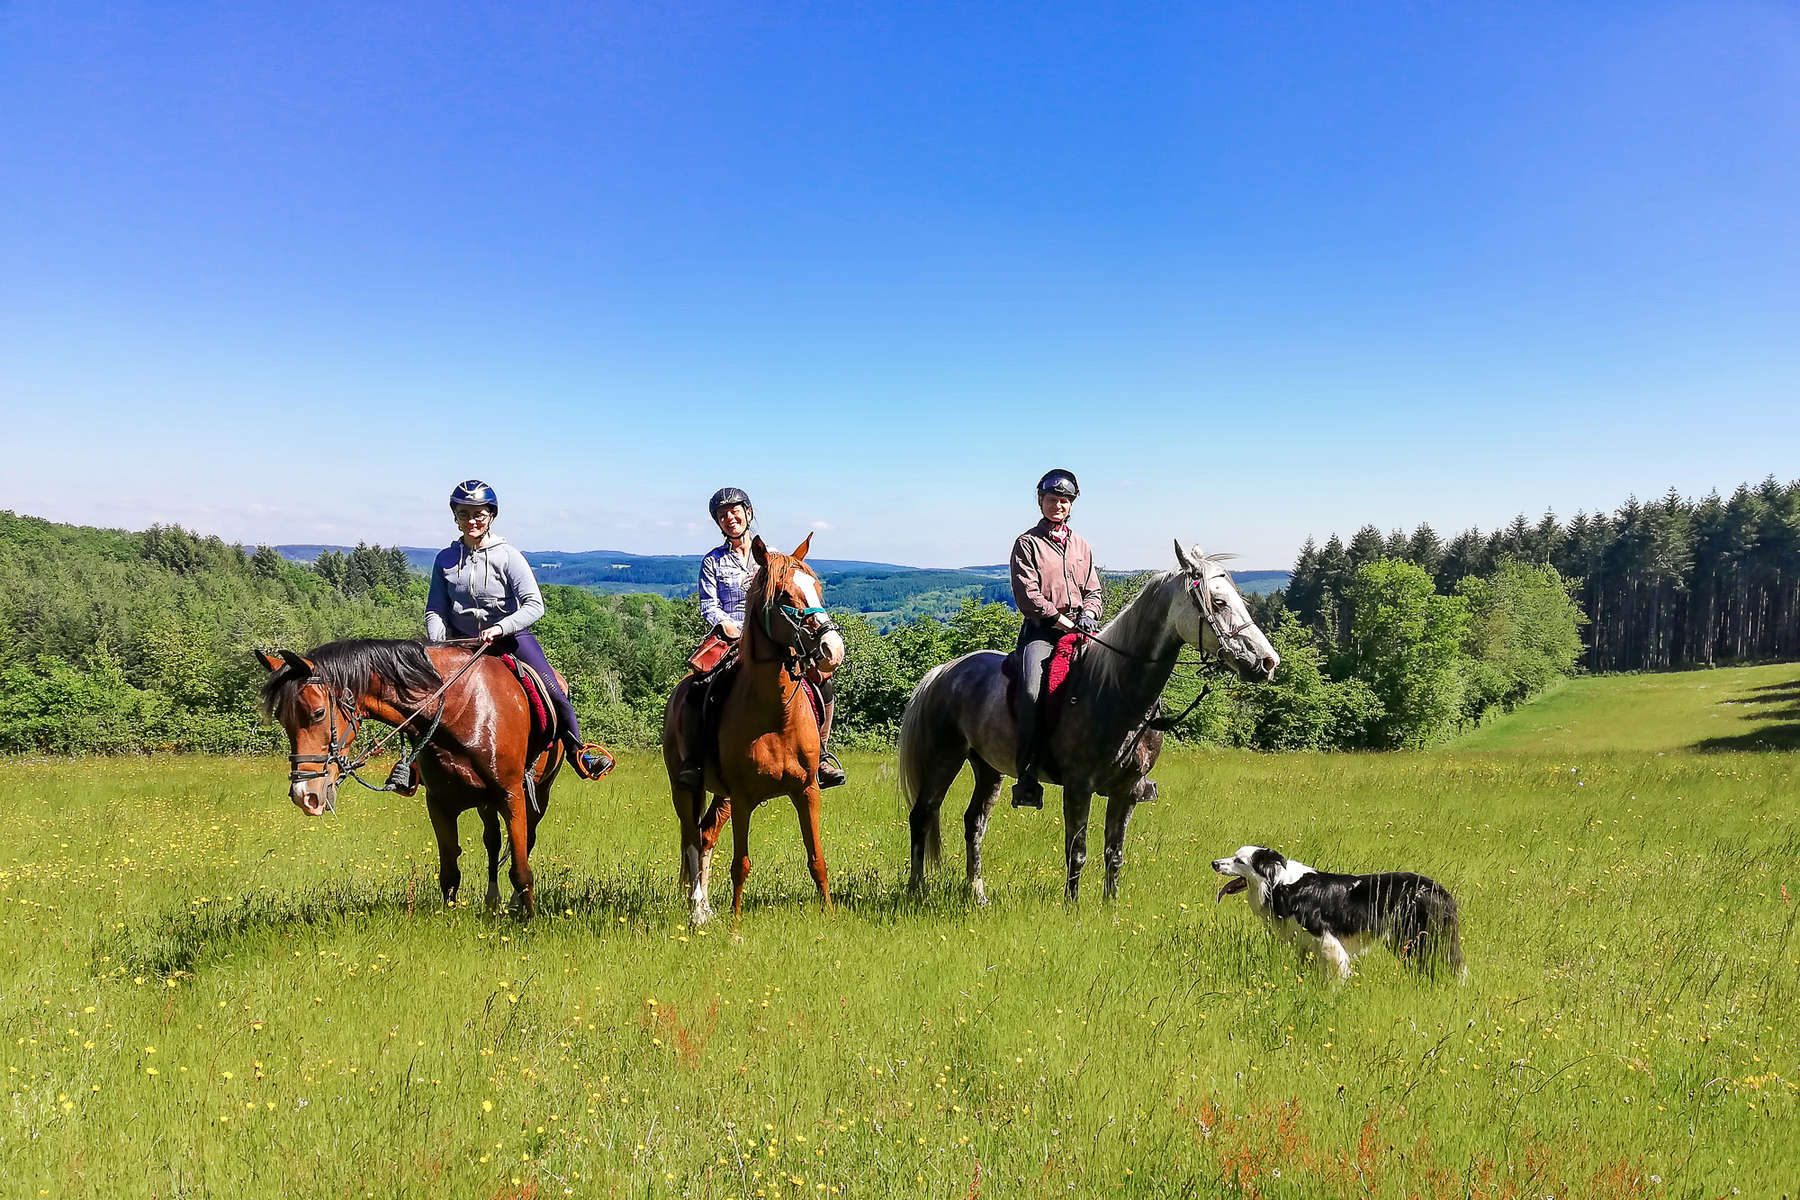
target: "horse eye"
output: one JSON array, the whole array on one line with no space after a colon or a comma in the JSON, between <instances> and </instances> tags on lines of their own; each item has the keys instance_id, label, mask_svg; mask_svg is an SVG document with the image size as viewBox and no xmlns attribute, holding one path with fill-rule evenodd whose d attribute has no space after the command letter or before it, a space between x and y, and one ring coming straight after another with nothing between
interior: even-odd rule
<instances>
[{"instance_id":1,"label":"horse eye","mask_svg":"<svg viewBox=\"0 0 1800 1200\"><path fill-rule=\"evenodd\" d=\"M311 721L314 723L324 720L327 711L322 707L314 710L311 716Z\"/></svg>"}]
</instances>

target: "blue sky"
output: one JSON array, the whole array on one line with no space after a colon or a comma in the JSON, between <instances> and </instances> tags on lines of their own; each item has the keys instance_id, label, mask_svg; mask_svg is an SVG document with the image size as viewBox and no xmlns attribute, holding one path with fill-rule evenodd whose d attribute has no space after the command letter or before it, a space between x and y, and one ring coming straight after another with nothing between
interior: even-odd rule
<instances>
[{"instance_id":1,"label":"blue sky","mask_svg":"<svg viewBox=\"0 0 1800 1200\"><path fill-rule=\"evenodd\" d=\"M161 519L247 541L448 542L443 492L473 474L502 489L502 531L527 548L694 552L711 543L703 501L722 482L748 487L775 542L817 529L820 554L941 566L998 561L1034 512L1030 486L1052 464L1082 476L1076 522L1112 567L1161 565L1172 535L1280 568L1306 536L1429 520L1443 532L1533 515L1800 471L1800 9L1725 1L1701 4L1467 5L429 5L14 4L0 9L0 405L8 435L0 508L133 529Z\"/></svg>"}]
</instances>

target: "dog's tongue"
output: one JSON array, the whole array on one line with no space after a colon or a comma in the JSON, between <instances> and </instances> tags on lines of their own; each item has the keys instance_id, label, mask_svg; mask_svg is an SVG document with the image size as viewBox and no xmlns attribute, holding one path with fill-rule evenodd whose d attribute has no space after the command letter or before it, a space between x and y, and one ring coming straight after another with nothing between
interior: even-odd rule
<instances>
[{"instance_id":1,"label":"dog's tongue","mask_svg":"<svg viewBox=\"0 0 1800 1200\"><path fill-rule=\"evenodd\" d=\"M1221 901L1225 896L1243 891L1247 888L1247 882L1242 876L1233 876L1226 881L1219 890L1215 897L1215 903Z\"/></svg>"}]
</instances>

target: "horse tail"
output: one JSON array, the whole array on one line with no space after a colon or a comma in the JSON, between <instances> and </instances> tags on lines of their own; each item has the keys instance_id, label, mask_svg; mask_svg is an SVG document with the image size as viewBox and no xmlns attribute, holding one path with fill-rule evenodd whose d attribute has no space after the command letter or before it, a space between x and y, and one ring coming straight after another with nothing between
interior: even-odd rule
<instances>
[{"instance_id":1,"label":"horse tail","mask_svg":"<svg viewBox=\"0 0 1800 1200\"><path fill-rule=\"evenodd\" d=\"M899 780L903 798L910 816L919 800L926 766L933 752L931 731L938 702L934 694L941 678L950 664L941 664L928 671L914 690L904 713L898 739ZM927 865L936 865L941 855L941 836L937 813L934 809L924 832L924 856Z\"/></svg>"}]
</instances>

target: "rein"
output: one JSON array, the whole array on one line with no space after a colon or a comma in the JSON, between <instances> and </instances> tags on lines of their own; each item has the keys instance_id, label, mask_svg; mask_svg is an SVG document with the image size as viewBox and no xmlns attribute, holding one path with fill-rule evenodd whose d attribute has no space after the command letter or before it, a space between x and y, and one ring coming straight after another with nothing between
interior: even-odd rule
<instances>
[{"instance_id":1,"label":"rein","mask_svg":"<svg viewBox=\"0 0 1800 1200\"><path fill-rule=\"evenodd\" d=\"M1254 620L1247 616L1245 620L1228 629L1222 629L1199 596L1199 589L1205 580L1193 580L1188 583L1185 589L1200 616L1211 629L1222 647L1226 638L1234 638L1254 625ZM1122 657L1136 661L1150 663L1160 663L1162 659L1129 651L1102 639L1096 631L1083 636ZM1175 665L1205 665L1210 658L1204 655L1197 659L1181 660L1178 650Z\"/></svg>"}]
</instances>

